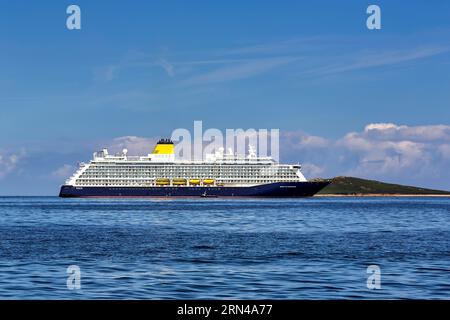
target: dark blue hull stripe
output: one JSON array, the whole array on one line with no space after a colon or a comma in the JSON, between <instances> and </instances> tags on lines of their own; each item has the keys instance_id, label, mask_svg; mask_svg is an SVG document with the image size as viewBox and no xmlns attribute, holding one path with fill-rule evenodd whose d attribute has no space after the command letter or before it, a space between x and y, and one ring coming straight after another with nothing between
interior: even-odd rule
<instances>
[{"instance_id":1,"label":"dark blue hull stripe","mask_svg":"<svg viewBox=\"0 0 450 320\"><path fill-rule=\"evenodd\" d=\"M312 181L310 182L280 182L247 187L218 187L194 186L190 187L186 186L178 187L167 186L155 187L87 187L61 186L59 197L170 197L174 196L187 197L199 197L204 195L208 196L227 197L307 197L312 196L330 183L327 181Z\"/></svg>"}]
</instances>

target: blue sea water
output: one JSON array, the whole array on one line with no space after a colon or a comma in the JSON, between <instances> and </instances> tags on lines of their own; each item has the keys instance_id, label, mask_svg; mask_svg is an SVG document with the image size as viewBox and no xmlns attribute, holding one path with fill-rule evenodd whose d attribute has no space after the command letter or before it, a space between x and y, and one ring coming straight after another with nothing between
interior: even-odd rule
<instances>
[{"instance_id":1,"label":"blue sea water","mask_svg":"<svg viewBox=\"0 0 450 320\"><path fill-rule=\"evenodd\" d=\"M55 197L1 197L0 202L0 298L7 299L356 299L450 299L450 198L335 198L235 200L205 199L102 200L98 199L62 199ZM76 264L80 269L80 289L69 290L67 286L67 267ZM381 272L380 289L367 289L368 265L378 265Z\"/></svg>"}]
</instances>

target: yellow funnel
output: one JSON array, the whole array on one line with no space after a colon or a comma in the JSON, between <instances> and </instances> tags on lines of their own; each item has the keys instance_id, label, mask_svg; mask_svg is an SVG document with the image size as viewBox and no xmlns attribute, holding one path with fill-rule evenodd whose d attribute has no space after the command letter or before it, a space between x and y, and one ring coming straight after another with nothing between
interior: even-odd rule
<instances>
[{"instance_id":1,"label":"yellow funnel","mask_svg":"<svg viewBox=\"0 0 450 320\"><path fill-rule=\"evenodd\" d=\"M174 146L173 142L169 139L160 139L154 148L152 152L152 154L174 154Z\"/></svg>"}]
</instances>

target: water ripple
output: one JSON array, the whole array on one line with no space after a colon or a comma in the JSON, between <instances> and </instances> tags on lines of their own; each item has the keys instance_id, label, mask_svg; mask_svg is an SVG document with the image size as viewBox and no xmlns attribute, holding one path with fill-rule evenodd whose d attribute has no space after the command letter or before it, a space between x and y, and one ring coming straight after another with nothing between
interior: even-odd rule
<instances>
[{"instance_id":1,"label":"water ripple","mask_svg":"<svg viewBox=\"0 0 450 320\"><path fill-rule=\"evenodd\" d=\"M409 198L349 198L232 200L212 199L183 200L62 199L51 197L0 197L0 298L9 299L232 299L429 299L450 299L450 203L449 199ZM381 268L381 290L368 290L366 266L374 264ZM70 265L78 265L81 270L81 290L69 290L66 285L67 277L66 269Z\"/></svg>"}]
</instances>

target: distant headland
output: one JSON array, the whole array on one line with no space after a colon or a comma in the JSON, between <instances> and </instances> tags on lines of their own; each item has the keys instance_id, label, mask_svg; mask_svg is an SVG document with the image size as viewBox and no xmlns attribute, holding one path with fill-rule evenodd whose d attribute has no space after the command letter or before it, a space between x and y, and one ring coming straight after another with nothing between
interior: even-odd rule
<instances>
[{"instance_id":1,"label":"distant headland","mask_svg":"<svg viewBox=\"0 0 450 320\"><path fill-rule=\"evenodd\" d=\"M393 196L437 196L450 197L450 191L438 190L396 184L386 183L374 180L370 180L353 177L338 176L332 179L333 182L316 194L316 196Z\"/></svg>"}]
</instances>

